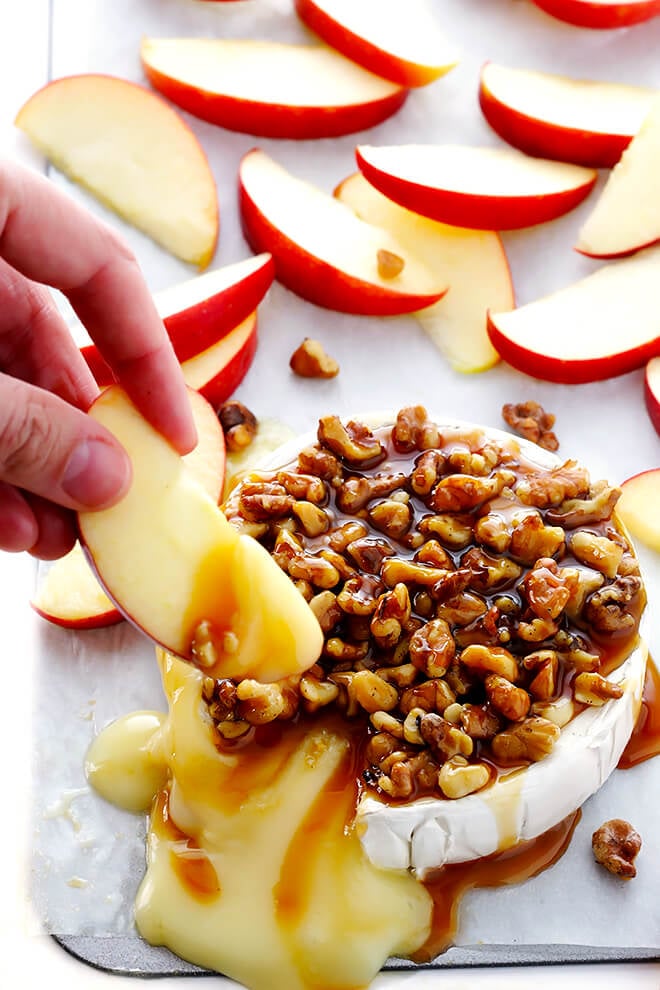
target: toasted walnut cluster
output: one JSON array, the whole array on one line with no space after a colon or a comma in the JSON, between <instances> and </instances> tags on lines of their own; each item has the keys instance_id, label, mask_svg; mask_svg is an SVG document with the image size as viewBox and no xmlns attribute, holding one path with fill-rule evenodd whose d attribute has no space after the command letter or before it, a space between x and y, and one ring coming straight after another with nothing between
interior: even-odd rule
<instances>
[{"instance_id":1,"label":"toasted walnut cluster","mask_svg":"<svg viewBox=\"0 0 660 990\"><path fill-rule=\"evenodd\" d=\"M268 474L250 474L232 494L224 509L232 525L262 541L308 602L324 633L324 649L318 663L302 677L273 685L204 680L204 697L220 740L249 739L265 722L338 710L348 719L363 719L366 729L364 781L392 799L407 800L426 793L455 799L487 786L501 768L542 760L553 748L563 726L587 706L604 705L623 693L609 676L631 649L645 599L636 559L612 513L619 492L603 483L591 484L587 472L573 460L546 469L525 460L515 443L495 442L480 431L440 430L421 406L401 409L393 426L371 430L363 423L326 416L319 422L318 441L302 450L296 463Z\"/></svg>"}]
</instances>

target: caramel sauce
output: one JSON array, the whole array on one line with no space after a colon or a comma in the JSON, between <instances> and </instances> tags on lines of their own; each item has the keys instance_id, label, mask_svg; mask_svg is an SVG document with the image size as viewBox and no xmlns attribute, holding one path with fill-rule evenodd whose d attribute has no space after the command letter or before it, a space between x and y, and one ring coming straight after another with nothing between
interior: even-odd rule
<instances>
[{"instance_id":1,"label":"caramel sauce","mask_svg":"<svg viewBox=\"0 0 660 990\"><path fill-rule=\"evenodd\" d=\"M231 629L231 620L237 609L238 603L229 576L231 572L231 548L223 541L216 546L205 558L197 573L192 596L184 620L186 640L192 644L198 626L203 620L209 622L211 635L215 644L222 645L224 634Z\"/></svg>"},{"instance_id":2,"label":"caramel sauce","mask_svg":"<svg viewBox=\"0 0 660 990\"><path fill-rule=\"evenodd\" d=\"M660 672L649 655L647 663L642 699L639 715L631 736L618 764L618 769L629 769L644 761L660 754Z\"/></svg>"},{"instance_id":3,"label":"caramel sauce","mask_svg":"<svg viewBox=\"0 0 660 990\"><path fill-rule=\"evenodd\" d=\"M155 806L152 813L152 826L160 841L167 841L170 845L170 860L173 871L189 894L202 902L212 901L221 894L221 887L214 867L209 858L193 839L180 829L170 816L168 791L164 790L157 795Z\"/></svg>"},{"instance_id":4,"label":"caramel sauce","mask_svg":"<svg viewBox=\"0 0 660 990\"><path fill-rule=\"evenodd\" d=\"M457 930L460 901L466 892L477 887L493 887L521 883L535 876L558 861L566 850L581 816L580 809L551 829L534 839L521 843L513 849L471 862L446 866L423 883L434 904L430 934L426 942L412 958L419 963L427 962L448 949L453 943Z\"/></svg>"}]
</instances>

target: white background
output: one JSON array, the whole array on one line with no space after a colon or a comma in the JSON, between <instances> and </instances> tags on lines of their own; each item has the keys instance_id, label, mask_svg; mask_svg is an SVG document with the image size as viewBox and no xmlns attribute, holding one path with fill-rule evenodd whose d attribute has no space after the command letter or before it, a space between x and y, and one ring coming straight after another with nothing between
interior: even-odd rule
<instances>
[{"instance_id":1,"label":"white background","mask_svg":"<svg viewBox=\"0 0 660 990\"><path fill-rule=\"evenodd\" d=\"M379 323L322 313L275 288L264 314L264 329L271 332L241 393L264 415L278 414L296 428L307 426L320 411L349 411L356 398L347 384L363 376L361 407L409 401L419 370L405 360L413 348L421 356L426 378L416 395L438 408L438 394L455 414L497 425L501 403L534 396L558 414L558 430L567 454L581 454L597 476L607 473L615 482L660 462L660 446L644 415L640 372L606 383L572 389L536 383L505 368L468 379L450 373L427 344L413 320L394 321L384 330ZM32 668L34 653L34 619L26 604L34 572L29 559L0 555L2 707L0 726L3 798L0 803L0 988L30 988L41 984L74 988L136 986L134 980L98 973L70 959L47 937L27 933L34 930L25 893L29 834ZM556 25L521 0L455 0L442 5L456 15L461 4L469 10L459 42L470 51L458 71L425 93L414 94L401 120L388 122L373 142L442 139L434 130L441 125L465 140L494 142L463 95L484 55L524 65L524 50L497 33L506 17L514 30L518 22L528 45L528 65L585 73L592 60L602 78L625 78L660 86L660 77L647 78L652 56L660 48L660 21L618 35L577 32ZM117 0L106 5L80 0L54 0L59 17L55 39L55 74L95 68L141 79L134 46L141 30L139 16L131 18L131 7L147 16L151 31L162 15L164 35L174 23L208 31L214 7L189 0ZM24 0L3 13L0 34L0 150L40 168L41 162L15 134L11 122L19 106L48 77L49 5L45 0ZM578 985L585 987L659 988L660 965L446 972L380 977L375 985L382 989L424 987L453 988ZM506 238L521 303L593 267L567 253L578 222L574 216L549 227ZM229 135L223 144L209 125L195 125L207 148L220 188L223 225L216 265L246 256L237 231L232 186L239 155L256 141ZM339 360L343 371L336 383L304 386L291 401L291 379L276 372L311 325ZM348 138L322 150L274 142L259 142L289 166L310 177L326 175L328 189L353 167L349 151L357 139ZM128 233L154 290L191 274L138 237ZM201 987L197 979L159 981L158 987ZM374 366L375 348L390 360ZM444 82L447 102L435 104ZM480 29L472 38L466 28Z\"/></svg>"}]
</instances>

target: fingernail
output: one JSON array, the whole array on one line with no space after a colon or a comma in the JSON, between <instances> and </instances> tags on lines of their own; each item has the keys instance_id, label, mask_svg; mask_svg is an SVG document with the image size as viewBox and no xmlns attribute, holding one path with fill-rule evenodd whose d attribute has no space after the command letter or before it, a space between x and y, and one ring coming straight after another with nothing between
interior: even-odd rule
<instances>
[{"instance_id":1,"label":"fingernail","mask_svg":"<svg viewBox=\"0 0 660 990\"><path fill-rule=\"evenodd\" d=\"M131 474L130 461L120 448L99 439L81 441L74 449L68 461L62 481L62 488L67 495L78 502L82 507L100 508L113 503L121 496L129 485Z\"/></svg>"}]
</instances>

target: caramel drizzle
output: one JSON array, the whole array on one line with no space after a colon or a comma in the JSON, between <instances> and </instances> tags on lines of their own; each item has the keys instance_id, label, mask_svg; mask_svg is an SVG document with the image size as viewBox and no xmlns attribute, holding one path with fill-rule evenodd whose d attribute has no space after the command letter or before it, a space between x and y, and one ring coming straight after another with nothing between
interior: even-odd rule
<instances>
[{"instance_id":1,"label":"caramel drizzle","mask_svg":"<svg viewBox=\"0 0 660 990\"><path fill-rule=\"evenodd\" d=\"M647 663L641 706L635 726L618 764L619 769L630 769L640 763L660 754L660 672L649 655Z\"/></svg>"}]
</instances>

